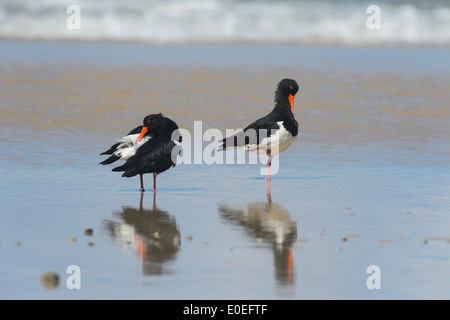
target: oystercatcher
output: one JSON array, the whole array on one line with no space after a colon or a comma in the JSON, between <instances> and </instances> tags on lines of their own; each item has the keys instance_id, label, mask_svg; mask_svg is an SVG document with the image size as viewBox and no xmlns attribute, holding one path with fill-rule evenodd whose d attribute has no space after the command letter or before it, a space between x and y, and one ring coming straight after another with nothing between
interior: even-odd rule
<instances>
[{"instance_id":1,"label":"oystercatcher","mask_svg":"<svg viewBox=\"0 0 450 320\"><path fill-rule=\"evenodd\" d=\"M225 150L233 148L261 154L266 154L269 158L267 163L268 173L267 177L268 181L268 185L267 194L270 195L270 169L272 157L288 148L298 136L298 124L294 117L293 111L294 105L294 97L300 88L294 79L283 79L278 83L275 95L275 105L272 111L267 115L253 122L244 129L233 135L222 140L222 145L218 150Z\"/></svg>"},{"instance_id":2,"label":"oystercatcher","mask_svg":"<svg viewBox=\"0 0 450 320\"><path fill-rule=\"evenodd\" d=\"M110 154L111 156L100 164L106 165L121 159L126 161L123 165L113 168L112 171L123 172L122 177L132 177L140 174L140 180L141 192L145 191L143 183L143 175L147 173L153 173L153 192L156 193L156 176L161 173L176 165L176 157L181 153L181 143L182 139L181 135L173 133L179 129L175 122L159 113L146 116L143 121L143 125L132 130L109 149L101 154Z\"/></svg>"}]
</instances>

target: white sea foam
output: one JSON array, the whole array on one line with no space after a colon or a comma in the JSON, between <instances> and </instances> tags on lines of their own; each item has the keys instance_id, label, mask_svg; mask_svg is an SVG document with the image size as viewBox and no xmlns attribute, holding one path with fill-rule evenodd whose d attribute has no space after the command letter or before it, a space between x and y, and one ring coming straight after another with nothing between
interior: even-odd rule
<instances>
[{"instance_id":1,"label":"white sea foam","mask_svg":"<svg viewBox=\"0 0 450 320\"><path fill-rule=\"evenodd\" d=\"M407 43L412 44L450 44L450 6L446 0L432 1L418 0L407 3L399 1L364 1L348 0L342 1L280 0L276 1L236 0L134 0L127 1L115 0L34 0L1 0L0 5L0 38L27 39L143 41L153 43L195 42L216 43L245 42L279 43L310 43L379 44ZM381 11L381 30L372 30L367 27L366 22L370 15L366 11L367 7L372 4L379 6ZM70 15L65 11L69 5L78 5L81 11L80 20L81 30L70 30L65 24Z\"/></svg>"}]
</instances>

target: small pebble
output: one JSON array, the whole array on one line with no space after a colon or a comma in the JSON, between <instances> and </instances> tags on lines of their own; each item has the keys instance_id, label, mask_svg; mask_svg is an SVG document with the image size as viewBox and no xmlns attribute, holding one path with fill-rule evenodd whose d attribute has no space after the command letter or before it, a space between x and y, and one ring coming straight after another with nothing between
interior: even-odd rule
<instances>
[{"instance_id":1,"label":"small pebble","mask_svg":"<svg viewBox=\"0 0 450 320\"><path fill-rule=\"evenodd\" d=\"M343 242L346 242L347 240L346 236L345 238L344 236L342 239Z\"/></svg>"},{"instance_id":2,"label":"small pebble","mask_svg":"<svg viewBox=\"0 0 450 320\"><path fill-rule=\"evenodd\" d=\"M74 237L73 237L69 240L74 243L75 242L78 240Z\"/></svg>"},{"instance_id":3,"label":"small pebble","mask_svg":"<svg viewBox=\"0 0 450 320\"><path fill-rule=\"evenodd\" d=\"M94 246L94 243L93 242L89 242L88 245L90 247Z\"/></svg>"},{"instance_id":4,"label":"small pebble","mask_svg":"<svg viewBox=\"0 0 450 320\"><path fill-rule=\"evenodd\" d=\"M57 273L53 272L47 272L41 276L41 282L43 286L49 289L53 289L59 286L59 277Z\"/></svg>"},{"instance_id":5,"label":"small pebble","mask_svg":"<svg viewBox=\"0 0 450 320\"><path fill-rule=\"evenodd\" d=\"M192 236L188 236L185 238L189 241L190 241L194 238Z\"/></svg>"},{"instance_id":6,"label":"small pebble","mask_svg":"<svg viewBox=\"0 0 450 320\"><path fill-rule=\"evenodd\" d=\"M93 234L93 229L89 228L84 231L85 235L90 236L94 235Z\"/></svg>"}]
</instances>

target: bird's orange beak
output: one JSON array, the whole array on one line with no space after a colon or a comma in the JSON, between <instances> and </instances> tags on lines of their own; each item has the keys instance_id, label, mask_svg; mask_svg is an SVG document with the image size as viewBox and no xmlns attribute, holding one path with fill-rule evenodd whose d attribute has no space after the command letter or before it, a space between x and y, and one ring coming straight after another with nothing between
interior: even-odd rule
<instances>
[{"instance_id":1,"label":"bird's orange beak","mask_svg":"<svg viewBox=\"0 0 450 320\"><path fill-rule=\"evenodd\" d=\"M294 95L290 94L289 95L289 100L291 108L291 112L293 113L294 105Z\"/></svg>"},{"instance_id":2,"label":"bird's orange beak","mask_svg":"<svg viewBox=\"0 0 450 320\"><path fill-rule=\"evenodd\" d=\"M137 139L136 142L136 143L140 142L145 134L147 133L148 129L147 127L143 127L143 128L140 133L140 134Z\"/></svg>"}]
</instances>

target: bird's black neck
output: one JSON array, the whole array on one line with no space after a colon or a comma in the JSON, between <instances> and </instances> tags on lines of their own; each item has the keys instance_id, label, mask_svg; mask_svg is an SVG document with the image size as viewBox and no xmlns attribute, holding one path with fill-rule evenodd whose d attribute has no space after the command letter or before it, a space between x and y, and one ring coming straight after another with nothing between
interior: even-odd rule
<instances>
[{"instance_id":1,"label":"bird's black neck","mask_svg":"<svg viewBox=\"0 0 450 320\"><path fill-rule=\"evenodd\" d=\"M293 117L292 111L291 110L291 106L288 97L284 96L280 95L282 94L277 94L275 97L275 106L273 112L275 112L288 115L292 117Z\"/></svg>"}]
</instances>

